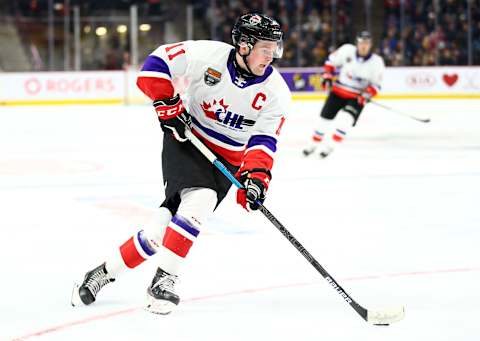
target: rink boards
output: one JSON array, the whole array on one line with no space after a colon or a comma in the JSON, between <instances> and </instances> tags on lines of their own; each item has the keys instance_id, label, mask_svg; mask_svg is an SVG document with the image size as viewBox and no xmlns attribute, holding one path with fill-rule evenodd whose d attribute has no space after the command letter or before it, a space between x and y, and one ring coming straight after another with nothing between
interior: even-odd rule
<instances>
[{"instance_id":1,"label":"rink boards","mask_svg":"<svg viewBox=\"0 0 480 341\"><path fill-rule=\"evenodd\" d=\"M66 104L136 104L147 103L148 99L136 87L137 70L132 70L126 71L98 71L64 72L0 73L0 105L43 105ZM392 67L386 69L382 90L378 99L480 99L480 67ZM280 70L287 83L292 91L294 100L315 100L324 99L325 95L321 91L321 68L287 68ZM176 80L176 87L181 92L188 82L184 80Z\"/></svg>"}]
</instances>

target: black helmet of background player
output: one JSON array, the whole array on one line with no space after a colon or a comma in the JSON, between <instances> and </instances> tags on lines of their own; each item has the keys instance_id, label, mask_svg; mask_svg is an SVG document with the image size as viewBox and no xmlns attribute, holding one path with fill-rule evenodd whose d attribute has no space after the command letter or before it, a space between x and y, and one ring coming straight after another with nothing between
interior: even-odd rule
<instances>
[{"instance_id":1,"label":"black helmet of background player","mask_svg":"<svg viewBox=\"0 0 480 341\"><path fill-rule=\"evenodd\" d=\"M273 53L273 58L276 59L281 58L283 53L283 32L279 23L275 20L267 15L256 13L250 13L241 16L235 24L232 30L232 40L237 52L239 52L240 47L244 46L248 47L248 53L245 55L241 55L248 69L246 58L250 53L256 42L260 40L269 41L273 41L277 43L277 47Z\"/></svg>"},{"instance_id":2,"label":"black helmet of background player","mask_svg":"<svg viewBox=\"0 0 480 341\"><path fill-rule=\"evenodd\" d=\"M366 57L370 55L370 53L372 46L372 37L369 31L362 31L357 34L356 39L356 43L358 54L362 57Z\"/></svg>"}]
</instances>

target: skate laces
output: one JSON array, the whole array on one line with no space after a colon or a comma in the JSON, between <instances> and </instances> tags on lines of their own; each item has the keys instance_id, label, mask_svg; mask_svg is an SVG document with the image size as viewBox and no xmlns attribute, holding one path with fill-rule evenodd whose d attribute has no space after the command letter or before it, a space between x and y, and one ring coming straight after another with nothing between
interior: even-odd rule
<instances>
[{"instance_id":1,"label":"skate laces","mask_svg":"<svg viewBox=\"0 0 480 341\"><path fill-rule=\"evenodd\" d=\"M163 290L163 291L167 291L173 293L175 293L175 286L179 281L179 280L178 276L167 274L162 274L160 278L158 280L152 287L152 291Z\"/></svg>"},{"instance_id":2,"label":"skate laces","mask_svg":"<svg viewBox=\"0 0 480 341\"><path fill-rule=\"evenodd\" d=\"M111 282L111 279L107 277L107 275L102 269L93 273L87 280L85 284L85 285L92 293L95 297L102 287Z\"/></svg>"}]
</instances>

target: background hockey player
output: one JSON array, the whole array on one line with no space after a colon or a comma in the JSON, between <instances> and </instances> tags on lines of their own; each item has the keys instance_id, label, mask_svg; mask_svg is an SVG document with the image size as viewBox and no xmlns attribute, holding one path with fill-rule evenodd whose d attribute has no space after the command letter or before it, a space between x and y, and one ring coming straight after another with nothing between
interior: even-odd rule
<instances>
[{"instance_id":1,"label":"background hockey player","mask_svg":"<svg viewBox=\"0 0 480 341\"><path fill-rule=\"evenodd\" d=\"M377 94L380 88L385 67L383 58L372 52L372 41L370 33L362 30L356 37L356 46L351 44L344 44L329 56L324 65L324 70L322 76L322 83L324 90L330 92L323 107L319 118L315 125L315 129L310 143L303 151L304 156L314 155L324 158L330 154L338 144L342 142L350 129L356 125L363 108L368 101Z\"/></svg>"},{"instance_id":2,"label":"background hockey player","mask_svg":"<svg viewBox=\"0 0 480 341\"><path fill-rule=\"evenodd\" d=\"M82 284L75 286L72 298L72 305L93 303L100 289L105 285L115 280L122 271L136 267L155 254L159 267L147 291L147 311L167 315L181 301L175 290L182 263L202 229L202 225L224 198L232 184L185 138L185 124L191 126L192 132L203 141L238 178L246 189L237 191L237 202L248 210L258 209L257 200L263 202L270 182L273 163L278 137L290 104L291 94L282 77L270 64L282 55L282 31L280 25L270 17L260 14L246 14L239 18L232 31L233 45L214 41L188 41L160 46L146 59L137 81L139 88L151 98L163 131L162 167L165 187L165 199L157 211L151 224L131 237L104 263L87 273ZM185 76L189 82L184 103L179 94L175 94L172 79Z\"/></svg>"}]
</instances>

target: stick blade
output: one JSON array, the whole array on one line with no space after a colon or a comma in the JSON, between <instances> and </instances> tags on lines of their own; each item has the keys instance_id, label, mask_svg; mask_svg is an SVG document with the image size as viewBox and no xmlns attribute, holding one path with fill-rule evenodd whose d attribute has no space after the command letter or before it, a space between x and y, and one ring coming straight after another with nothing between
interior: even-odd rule
<instances>
[{"instance_id":1,"label":"stick blade","mask_svg":"<svg viewBox=\"0 0 480 341\"><path fill-rule=\"evenodd\" d=\"M397 322L403 319L405 315L405 311L404 307L399 307L395 308L381 310L368 310L367 315L367 322L371 323L375 325L388 325L392 323Z\"/></svg>"}]
</instances>

